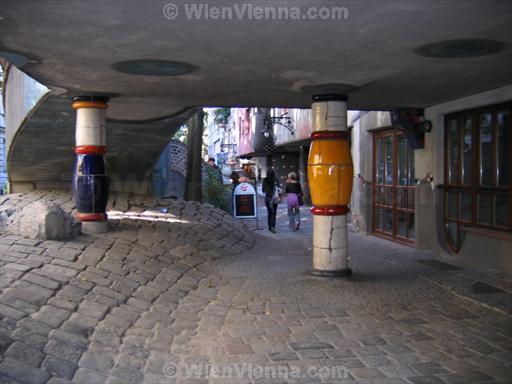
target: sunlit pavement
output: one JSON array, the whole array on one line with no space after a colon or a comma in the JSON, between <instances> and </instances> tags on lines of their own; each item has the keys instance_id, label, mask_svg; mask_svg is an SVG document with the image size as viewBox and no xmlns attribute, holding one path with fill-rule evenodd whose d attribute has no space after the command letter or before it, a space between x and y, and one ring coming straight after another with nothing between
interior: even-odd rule
<instances>
[{"instance_id":1,"label":"sunlit pavement","mask_svg":"<svg viewBox=\"0 0 512 384\"><path fill-rule=\"evenodd\" d=\"M350 279L330 279L311 277L307 272L310 267L311 216L304 207L301 231L289 232L285 204L280 205L276 235L266 229L266 213L260 216L259 232L254 222L238 223L219 211L193 203L170 202L164 215L160 204L117 197L111 208L117 212L110 234L82 237L70 242L44 242L5 235L0 236L1 273L0 314L0 383L315 383L510 383L512 354L511 275L445 264L432 254L349 231L349 244L354 274ZM2 200L0 206L23 205L27 195ZM50 197L65 206L70 197L59 195Z\"/></svg>"},{"instance_id":2,"label":"sunlit pavement","mask_svg":"<svg viewBox=\"0 0 512 384\"><path fill-rule=\"evenodd\" d=\"M301 214L301 225L299 231L290 231L289 226L287 207L285 200L278 205L278 211L276 217L276 234L273 233L268 230L267 219L267 210L264 204L264 199L260 196L258 200L258 222L254 219L243 220L247 227L256 232L257 234L270 237L274 239L292 239L307 243L307 242L311 243L313 227L312 220L312 216L310 212L310 207L304 206L300 208Z\"/></svg>"}]
</instances>

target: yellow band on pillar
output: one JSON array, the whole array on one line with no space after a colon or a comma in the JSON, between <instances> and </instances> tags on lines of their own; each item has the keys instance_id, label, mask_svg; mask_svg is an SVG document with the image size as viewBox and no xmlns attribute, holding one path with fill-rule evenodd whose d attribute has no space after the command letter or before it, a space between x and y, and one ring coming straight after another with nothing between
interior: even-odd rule
<instances>
[{"instance_id":1,"label":"yellow band on pillar","mask_svg":"<svg viewBox=\"0 0 512 384\"><path fill-rule=\"evenodd\" d=\"M308 176L312 201L315 206L347 206L350 202L353 178L353 167L349 144L347 140L313 140L311 146L308 162Z\"/></svg>"},{"instance_id":2,"label":"yellow band on pillar","mask_svg":"<svg viewBox=\"0 0 512 384\"><path fill-rule=\"evenodd\" d=\"M72 103L72 108L76 110L83 108L107 109L108 109L108 105L106 102L98 101L76 101Z\"/></svg>"}]
</instances>

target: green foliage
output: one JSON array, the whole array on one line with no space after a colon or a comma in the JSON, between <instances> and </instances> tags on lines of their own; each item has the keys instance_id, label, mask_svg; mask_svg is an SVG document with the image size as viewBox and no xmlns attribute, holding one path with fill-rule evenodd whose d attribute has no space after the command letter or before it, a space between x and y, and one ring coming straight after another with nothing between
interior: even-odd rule
<instances>
[{"instance_id":1,"label":"green foliage","mask_svg":"<svg viewBox=\"0 0 512 384\"><path fill-rule=\"evenodd\" d=\"M180 128L175 134L173 138L182 142L186 144L188 143L188 126L185 124L180 127Z\"/></svg>"},{"instance_id":2,"label":"green foliage","mask_svg":"<svg viewBox=\"0 0 512 384\"><path fill-rule=\"evenodd\" d=\"M229 108L220 108L214 111L215 118L215 122L218 123L225 124L227 123L231 113L231 109Z\"/></svg>"},{"instance_id":3,"label":"green foliage","mask_svg":"<svg viewBox=\"0 0 512 384\"><path fill-rule=\"evenodd\" d=\"M205 172L207 177L203 181L203 202L208 203L218 208L230 213L230 198L231 190L230 186L225 186L221 181L220 175L220 171L216 168L206 165Z\"/></svg>"}]
</instances>

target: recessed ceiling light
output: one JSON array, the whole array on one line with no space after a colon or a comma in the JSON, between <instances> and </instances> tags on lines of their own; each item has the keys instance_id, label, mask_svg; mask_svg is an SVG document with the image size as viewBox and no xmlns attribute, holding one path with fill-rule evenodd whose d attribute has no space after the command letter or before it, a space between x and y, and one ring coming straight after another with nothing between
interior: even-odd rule
<instances>
[{"instance_id":1,"label":"recessed ceiling light","mask_svg":"<svg viewBox=\"0 0 512 384\"><path fill-rule=\"evenodd\" d=\"M132 60L130 61L125 61L112 64L111 68L117 71L128 74L150 76L178 76L187 74L193 72L198 69L198 68L190 64L176 61L158 60Z\"/></svg>"},{"instance_id":2,"label":"recessed ceiling light","mask_svg":"<svg viewBox=\"0 0 512 384\"><path fill-rule=\"evenodd\" d=\"M72 101L75 102L81 101L106 102L106 103L110 101L110 98L107 96L102 95L92 96L87 96L83 95L85 96L76 96L72 97Z\"/></svg>"},{"instance_id":3,"label":"recessed ceiling light","mask_svg":"<svg viewBox=\"0 0 512 384\"><path fill-rule=\"evenodd\" d=\"M121 95L117 93L106 92L102 91L80 90L75 89L66 90L71 98L83 98L83 101L103 101L108 100L114 98L120 97Z\"/></svg>"},{"instance_id":4,"label":"recessed ceiling light","mask_svg":"<svg viewBox=\"0 0 512 384\"><path fill-rule=\"evenodd\" d=\"M316 95L345 95L357 88L356 86L348 84L336 83L325 83L327 84L309 85L301 87L301 91L311 96Z\"/></svg>"},{"instance_id":5,"label":"recessed ceiling light","mask_svg":"<svg viewBox=\"0 0 512 384\"><path fill-rule=\"evenodd\" d=\"M487 39L456 39L452 40L445 40L423 45L414 49L415 53L421 56L437 58L460 58L473 57L496 54L506 49L507 44L499 41Z\"/></svg>"}]
</instances>

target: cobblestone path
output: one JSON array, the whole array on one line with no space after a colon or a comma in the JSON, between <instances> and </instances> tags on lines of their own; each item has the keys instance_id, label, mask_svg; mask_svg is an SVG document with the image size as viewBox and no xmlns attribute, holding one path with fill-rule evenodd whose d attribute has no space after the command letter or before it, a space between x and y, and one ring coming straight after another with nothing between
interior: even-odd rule
<instances>
[{"instance_id":1,"label":"cobblestone path","mask_svg":"<svg viewBox=\"0 0 512 384\"><path fill-rule=\"evenodd\" d=\"M153 200L133 201L119 195L110 213L112 231L106 235L82 236L70 242L41 241L4 234L0 236L0 351L2 358L0 365L0 383L65 383L71 380L76 383L141 383L151 366L146 364L156 352L169 350L172 341L186 336L192 320L178 307L202 293L201 282L208 277L211 261L220 257L245 251L254 245L253 235L229 216L213 208L194 203L174 202L152 210ZM1 200L2 211L21 207L35 200L54 201L66 210L74 208L67 194L8 195Z\"/></svg>"},{"instance_id":2,"label":"cobblestone path","mask_svg":"<svg viewBox=\"0 0 512 384\"><path fill-rule=\"evenodd\" d=\"M0 235L0 383L248 383L503 383L512 383L512 318L509 309L512 277L508 274L494 274L470 268L441 270L432 267L432 255L376 238L349 233L354 276L350 279L326 279L309 276L310 248L307 230L289 235L257 236L216 209L192 203L167 203L162 213L162 202L133 201L119 195L111 204L112 231L106 235L82 236L70 242L40 241ZM489 300L474 298L466 287L477 282L501 289L501 295L489 293ZM5 197L0 208L23 204L26 195Z\"/></svg>"},{"instance_id":3,"label":"cobblestone path","mask_svg":"<svg viewBox=\"0 0 512 384\"><path fill-rule=\"evenodd\" d=\"M436 271L417 262L431 255L379 239L350 233L350 243L355 274L350 280L328 280L308 276L305 272L309 266L310 257L308 248L294 248L290 240L259 239L252 250L236 257L225 258L217 262L218 285L215 299L200 313L197 331L188 344L179 348L176 355L183 356L178 367L191 368L188 360L208 362L212 367L240 367L245 370L242 378L209 380L216 383L316 383L510 383L512 376L512 323L510 315L486 307L471 299L457 295L440 281L472 278L462 271ZM275 377L261 377L265 367L275 367L268 372ZM510 275L507 281L501 281L503 286L510 288ZM176 382L209 382L180 380Z\"/></svg>"}]
</instances>

